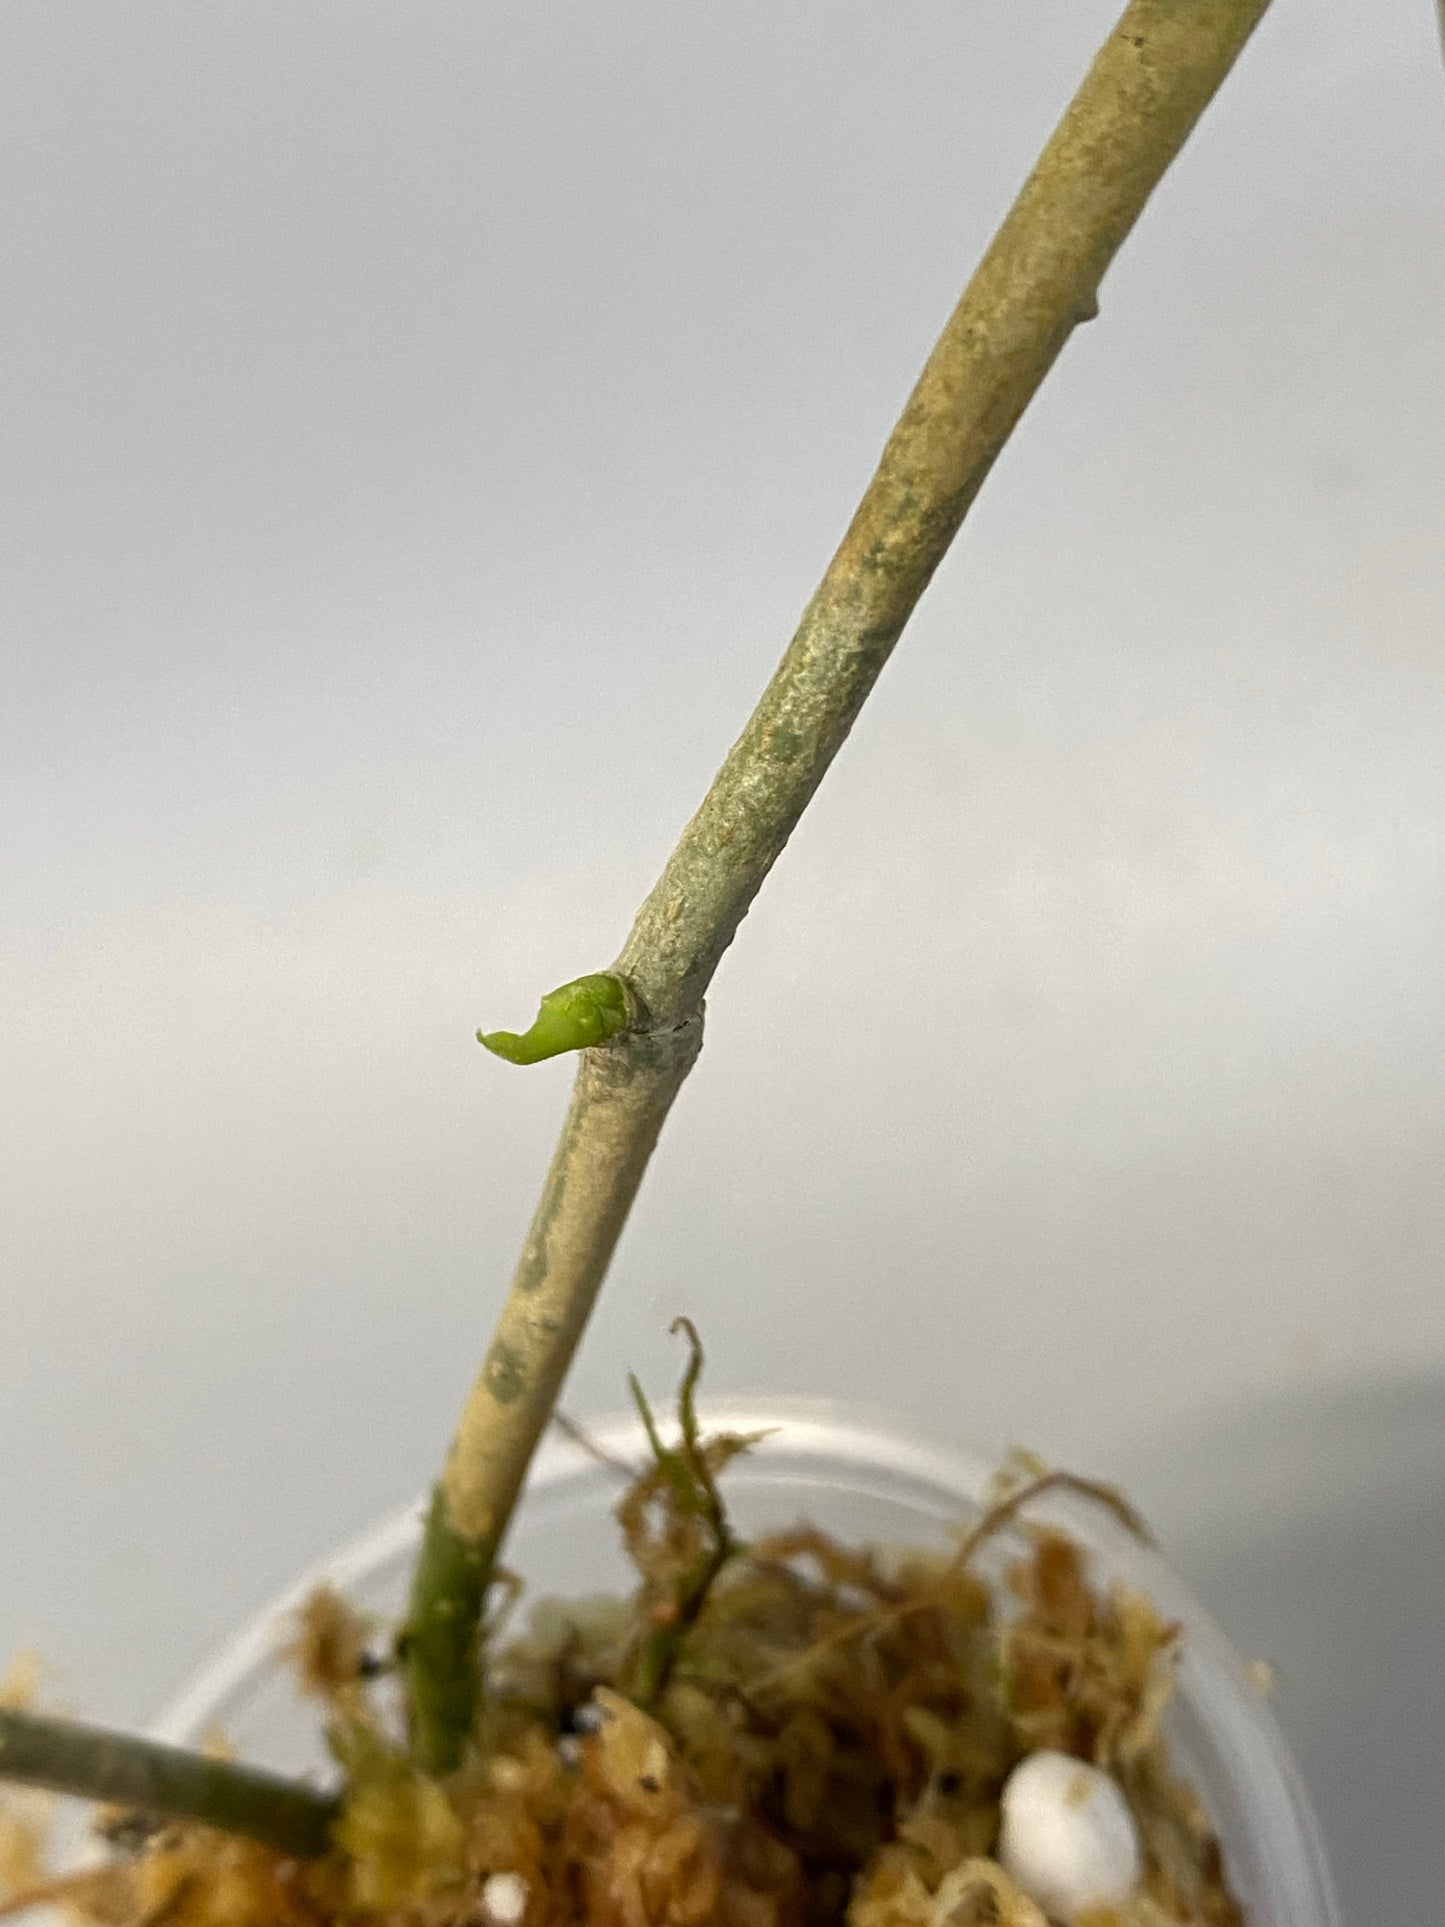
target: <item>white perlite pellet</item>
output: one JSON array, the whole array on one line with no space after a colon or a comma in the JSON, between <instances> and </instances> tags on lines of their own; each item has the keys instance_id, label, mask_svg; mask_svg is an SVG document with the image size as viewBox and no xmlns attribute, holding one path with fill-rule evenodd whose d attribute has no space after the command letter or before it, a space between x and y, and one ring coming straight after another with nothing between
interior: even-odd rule
<instances>
[{"instance_id":1,"label":"white perlite pellet","mask_svg":"<svg viewBox=\"0 0 1445 1927\"><path fill-rule=\"evenodd\" d=\"M514 1872L501 1872L490 1875L484 1883L481 1895L482 1910L494 1927L518 1927L525 1914L529 1893L529 1883L520 1875Z\"/></svg>"},{"instance_id":2,"label":"white perlite pellet","mask_svg":"<svg viewBox=\"0 0 1445 1927\"><path fill-rule=\"evenodd\" d=\"M1054 1919L1067 1923L1087 1908L1122 1904L1137 1886L1143 1868L1136 1824L1119 1787L1107 1772L1059 1752L1044 1750L1027 1756L1013 1771L1004 1785L998 1858L1016 1885Z\"/></svg>"}]
</instances>

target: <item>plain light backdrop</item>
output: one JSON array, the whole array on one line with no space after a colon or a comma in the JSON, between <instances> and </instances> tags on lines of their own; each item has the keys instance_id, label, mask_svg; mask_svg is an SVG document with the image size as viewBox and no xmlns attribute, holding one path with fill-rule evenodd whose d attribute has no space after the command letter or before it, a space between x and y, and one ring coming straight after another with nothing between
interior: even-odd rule
<instances>
[{"instance_id":1,"label":"plain light backdrop","mask_svg":"<svg viewBox=\"0 0 1445 1927\"><path fill-rule=\"evenodd\" d=\"M39 1644L62 1697L98 1716L134 1720L295 1568L425 1483L483 1348L565 1103L569 1064L516 1072L477 1050L475 1026L525 1024L543 988L605 962L783 647L937 330L1112 15L1098 0L737 0L725 9L660 0L66 0L9 0L0 17L0 489L0 1649ZM1283 1669L1283 1712L1326 1820L1348 1910L1363 1922L1423 1921L1445 1885L1445 1337L1443 1096L1445 94L1430 0L1278 0L1000 463L860 724L715 981L704 1059L677 1107L567 1394L574 1412L616 1407L628 1365L665 1390L677 1368L665 1323L689 1310L708 1339L712 1390L867 1398L949 1443L1013 1442L1126 1482L1226 1629Z\"/></svg>"}]
</instances>

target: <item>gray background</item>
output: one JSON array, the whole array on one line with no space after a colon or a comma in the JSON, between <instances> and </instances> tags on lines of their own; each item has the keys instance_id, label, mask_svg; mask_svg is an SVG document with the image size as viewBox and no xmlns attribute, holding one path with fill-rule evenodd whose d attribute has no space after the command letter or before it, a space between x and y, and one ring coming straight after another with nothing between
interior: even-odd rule
<instances>
[{"instance_id":1,"label":"gray background","mask_svg":"<svg viewBox=\"0 0 1445 1927\"><path fill-rule=\"evenodd\" d=\"M0 817L0 1650L38 1642L72 1704L134 1720L290 1572L427 1478L486 1337L564 1103L569 1066L519 1073L479 1053L474 1026L526 1021L542 988L605 961L784 643L937 328L1110 18L1095 0L766 4L8 1L0 18L3 173L3 813ZM1279 0L996 472L844 755L715 983L707 1053L674 1118L568 1393L575 1411L616 1406L626 1365L669 1384L668 1316L687 1308L707 1334L713 1389L869 1397L950 1443L1013 1441L1127 1482L1236 1641L1281 1663L1285 1717L1324 1813L1348 1909L1373 1924L1428 1919L1445 1883L1445 1296L1442 1292L1442 544L1445 97L1429 0Z\"/></svg>"}]
</instances>

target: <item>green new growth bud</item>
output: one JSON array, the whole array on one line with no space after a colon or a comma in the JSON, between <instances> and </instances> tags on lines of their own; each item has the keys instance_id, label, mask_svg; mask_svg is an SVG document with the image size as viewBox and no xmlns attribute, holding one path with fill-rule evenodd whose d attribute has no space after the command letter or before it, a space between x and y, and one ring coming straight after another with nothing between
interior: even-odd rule
<instances>
[{"instance_id":1,"label":"green new growth bud","mask_svg":"<svg viewBox=\"0 0 1445 1927\"><path fill-rule=\"evenodd\" d=\"M531 1064L559 1054L600 1045L625 1030L633 1019L628 993L622 979L606 972L584 976L543 995L536 1020L523 1035L509 1032L476 1033L484 1048L514 1064Z\"/></svg>"}]
</instances>

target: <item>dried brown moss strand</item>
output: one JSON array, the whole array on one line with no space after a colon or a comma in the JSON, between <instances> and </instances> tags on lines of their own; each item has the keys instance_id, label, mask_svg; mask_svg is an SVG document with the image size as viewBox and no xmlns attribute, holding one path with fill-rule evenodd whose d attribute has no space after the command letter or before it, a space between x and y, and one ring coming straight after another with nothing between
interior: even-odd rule
<instances>
[{"instance_id":1,"label":"dried brown moss strand","mask_svg":"<svg viewBox=\"0 0 1445 1927\"><path fill-rule=\"evenodd\" d=\"M560 1140L490 1355L464 1410L441 1486L450 1528L494 1557L534 1448L545 1426L653 1145L696 1052L648 1064L652 1044L666 1058L675 1026L700 1025L702 999L723 952L846 735L994 460L1074 327L1094 313L1103 272L1266 9L1269 0L1130 0L994 240L926 364L851 524L763 697L638 915L615 969L638 1000L640 1030L584 1057ZM469 1697L425 1688L419 1650L411 1665L412 1703L469 1704ZM428 1758L457 1759L467 1735L438 1729L422 1737ZM621 1091L598 1067L613 1061L624 1073Z\"/></svg>"}]
</instances>

